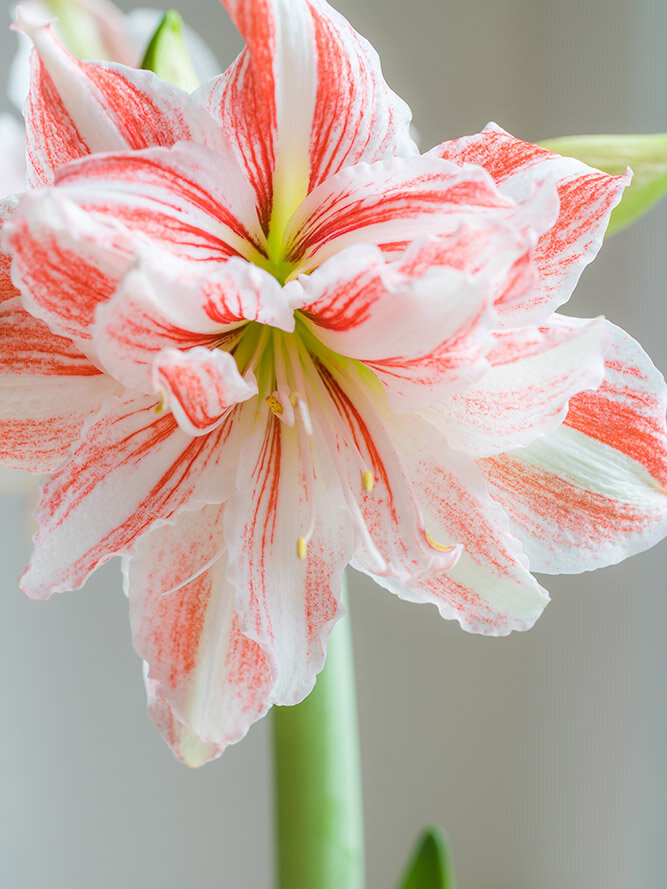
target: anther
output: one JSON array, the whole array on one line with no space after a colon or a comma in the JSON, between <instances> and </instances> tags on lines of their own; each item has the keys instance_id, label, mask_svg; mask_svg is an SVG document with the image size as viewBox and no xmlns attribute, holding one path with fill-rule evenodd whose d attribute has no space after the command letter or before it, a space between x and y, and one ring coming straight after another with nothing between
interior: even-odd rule
<instances>
[{"instance_id":1,"label":"anther","mask_svg":"<svg viewBox=\"0 0 667 889\"><path fill-rule=\"evenodd\" d=\"M270 395L265 397L265 401L269 407L272 413L280 417L284 414L284 409L282 404L278 398L274 395Z\"/></svg>"},{"instance_id":2,"label":"anther","mask_svg":"<svg viewBox=\"0 0 667 889\"><path fill-rule=\"evenodd\" d=\"M372 492L374 485L374 473L370 470L365 470L362 475L362 487L365 492Z\"/></svg>"},{"instance_id":3,"label":"anther","mask_svg":"<svg viewBox=\"0 0 667 889\"><path fill-rule=\"evenodd\" d=\"M425 533L428 543L434 548L440 551L445 552L449 552L454 548L451 546L447 546L440 544L433 539L427 531L423 532Z\"/></svg>"},{"instance_id":4,"label":"anther","mask_svg":"<svg viewBox=\"0 0 667 889\"><path fill-rule=\"evenodd\" d=\"M154 410L155 414L159 415L163 413L167 406L167 395L165 390L161 387L159 387L156 392L157 397L158 401L156 405Z\"/></svg>"},{"instance_id":5,"label":"anther","mask_svg":"<svg viewBox=\"0 0 667 889\"><path fill-rule=\"evenodd\" d=\"M297 540L296 550L297 558L302 560L306 559L307 547L306 541L304 537L299 537Z\"/></svg>"}]
</instances>

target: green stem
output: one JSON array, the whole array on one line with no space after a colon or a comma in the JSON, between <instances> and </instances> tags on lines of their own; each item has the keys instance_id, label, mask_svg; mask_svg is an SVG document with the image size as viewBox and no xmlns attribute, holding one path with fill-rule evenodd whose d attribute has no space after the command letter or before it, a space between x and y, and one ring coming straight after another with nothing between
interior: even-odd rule
<instances>
[{"instance_id":1,"label":"green stem","mask_svg":"<svg viewBox=\"0 0 667 889\"><path fill-rule=\"evenodd\" d=\"M274 753L275 761L277 868L279 889L364 889L363 819L358 734L350 620L347 615L337 623L330 638L326 663L313 691L306 700L295 707L274 707ZM342 595L346 599L345 580Z\"/></svg>"}]
</instances>

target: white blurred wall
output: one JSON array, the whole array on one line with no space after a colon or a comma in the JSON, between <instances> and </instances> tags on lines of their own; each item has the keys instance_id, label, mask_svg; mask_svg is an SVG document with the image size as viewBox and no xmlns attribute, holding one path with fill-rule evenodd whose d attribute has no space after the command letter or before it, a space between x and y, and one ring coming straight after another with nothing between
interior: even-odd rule
<instances>
[{"instance_id":1,"label":"white blurred wall","mask_svg":"<svg viewBox=\"0 0 667 889\"><path fill-rule=\"evenodd\" d=\"M667 545L594 575L545 579L554 600L534 631L500 640L476 638L440 620L433 608L402 604L361 577L353 577L352 602L358 671L368 841L369 889L391 889L418 831L425 822L442 822L452 837L461 889L657 889L664 884L666 698L664 693ZM20 495L0 502L1 554L0 889L269 889L271 882L269 719L256 726L244 741L206 768L192 773L174 760L145 717L140 667L129 641L126 605L115 566L100 571L83 591L35 604L18 593L15 582L29 555L28 530ZM379 49L388 81L411 103L423 146L480 129L491 118L521 137L534 140L569 133L667 130L667 8L657 0L564 0L560 2L455 0L339 0L338 7ZM568 311L579 316L604 314L637 336L664 371L666 367L667 206L608 243L596 263L586 272ZM206 35L225 64L240 45L217 2L197 0L182 11ZM15 38L0 32L0 75L4 76Z\"/></svg>"}]
</instances>

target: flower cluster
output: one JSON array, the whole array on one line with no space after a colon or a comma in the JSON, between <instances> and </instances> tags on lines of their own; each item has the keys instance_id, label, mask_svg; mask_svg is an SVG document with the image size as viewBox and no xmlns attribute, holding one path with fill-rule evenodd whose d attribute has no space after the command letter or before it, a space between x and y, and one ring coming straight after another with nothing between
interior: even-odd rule
<instances>
[{"instance_id":1,"label":"flower cluster","mask_svg":"<svg viewBox=\"0 0 667 889\"><path fill-rule=\"evenodd\" d=\"M553 313L569 298L584 267L594 258L628 176L613 177L515 138L496 126L420 153L410 134L410 109L385 85L375 50L322 0L224 0L247 45L229 69L190 95L148 73L117 64L78 61L58 42L51 27L18 20L35 45L26 110L28 191L1 203L0 290L3 334L0 456L2 464L44 474L34 552L21 587L35 599L79 587L100 564L121 555L135 647L146 663L150 714L178 756L194 765L218 755L274 704L295 704L308 694L323 663L330 629L343 612L338 593L348 562L403 599L430 603L471 631L495 635L532 626L549 598L530 572L577 572L612 563L651 545L667 533L665 382L636 342L605 319L579 320Z\"/></svg>"}]
</instances>

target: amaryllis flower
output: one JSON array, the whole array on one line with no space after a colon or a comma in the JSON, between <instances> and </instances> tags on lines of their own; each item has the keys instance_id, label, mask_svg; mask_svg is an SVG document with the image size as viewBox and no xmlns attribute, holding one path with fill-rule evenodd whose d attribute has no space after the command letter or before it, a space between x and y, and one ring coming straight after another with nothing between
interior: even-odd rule
<instances>
[{"instance_id":1,"label":"amaryllis flower","mask_svg":"<svg viewBox=\"0 0 667 889\"><path fill-rule=\"evenodd\" d=\"M74 60L47 28L24 25L37 47L27 114L30 193L3 206L2 244L12 275L4 274L2 453L3 463L45 473L33 557L21 584L36 599L81 586L92 571L115 555L122 556L135 648L145 661L150 713L178 756L193 765L217 755L275 703L294 704L308 694L324 661L329 630L344 611L339 600L342 572L348 562L406 600L432 603L468 630L494 635L532 626L548 597L529 571L579 571L616 561L651 544L666 533L665 383L636 343L607 321L570 319L555 314L599 248L609 215L627 182L517 140L496 126L420 155L409 134L409 109L384 83L375 51L334 10L318 0L226 0L247 46L230 68L191 97L145 72Z\"/></svg>"}]
</instances>

